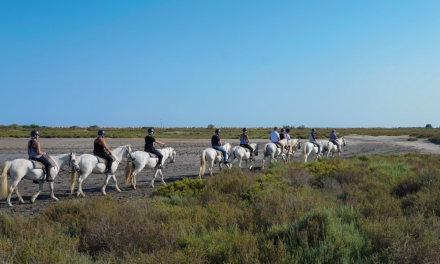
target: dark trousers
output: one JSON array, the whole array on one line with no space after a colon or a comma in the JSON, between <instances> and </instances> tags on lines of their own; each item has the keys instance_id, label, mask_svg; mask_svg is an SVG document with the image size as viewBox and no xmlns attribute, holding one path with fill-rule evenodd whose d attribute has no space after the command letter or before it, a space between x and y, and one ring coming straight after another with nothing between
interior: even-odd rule
<instances>
[{"instance_id":1,"label":"dark trousers","mask_svg":"<svg viewBox=\"0 0 440 264\"><path fill-rule=\"evenodd\" d=\"M105 152L101 152L99 153L95 153L93 154L104 159L107 161L107 168L105 173L107 172L111 172L111 168L112 166L113 160L112 156Z\"/></svg>"},{"instance_id":2,"label":"dark trousers","mask_svg":"<svg viewBox=\"0 0 440 264\"><path fill-rule=\"evenodd\" d=\"M330 140L330 142L331 142L337 146L339 152L341 152L341 148L339 143L335 140Z\"/></svg>"},{"instance_id":3,"label":"dark trousers","mask_svg":"<svg viewBox=\"0 0 440 264\"><path fill-rule=\"evenodd\" d=\"M41 157L37 158L34 159L42 163L43 164L44 164L46 170L52 166L52 165L47 158L42 155Z\"/></svg>"},{"instance_id":4,"label":"dark trousers","mask_svg":"<svg viewBox=\"0 0 440 264\"><path fill-rule=\"evenodd\" d=\"M154 149L150 152L158 156L158 164L161 164L162 166L162 162L163 156L158 150Z\"/></svg>"},{"instance_id":5,"label":"dark trousers","mask_svg":"<svg viewBox=\"0 0 440 264\"><path fill-rule=\"evenodd\" d=\"M246 148L250 150L250 156L252 156L253 152L253 151L252 147L248 144L240 144L241 147Z\"/></svg>"}]
</instances>

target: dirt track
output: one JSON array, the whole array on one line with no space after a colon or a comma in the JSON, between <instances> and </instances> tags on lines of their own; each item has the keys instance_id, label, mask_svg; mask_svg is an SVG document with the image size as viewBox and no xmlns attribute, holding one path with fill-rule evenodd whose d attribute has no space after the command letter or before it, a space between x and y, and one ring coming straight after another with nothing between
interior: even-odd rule
<instances>
[{"instance_id":1,"label":"dirt track","mask_svg":"<svg viewBox=\"0 0 440 264\"><path fill-rule=\"evenodd\" d=\"M440 154L440 146L429 142L425 138L417 141L407 141L408 136L388 137L384 136L378 137L352 135L346 137L347 145L343 150L343 158L356 154L372 154L376 153L391 154L399 154L411 152L417 152L429 154ZM187 177L195 178L198 174L200 154L202 150L210 146L209 140L182 140L158 139L177 150L176 162L172 164L166 164L164 171L165 182L169 182ZM124 187L124 170L126 163L124 159L116 173L119 187L122 189L122 193L117 193L114 189L114 184L111 180L107 188L107 194L119 199L128 198L138 198L150 196L153 189L149 184L152 179L153 171L143 171L137 177L137 191ZM79 155L92 152L93 139L40 139L43 151L55 155L72 151ZM52 201L49 195L49 188L46 184L43 192L37 199L35 204L19 204L15 193L12 197L13 208L7 208L5 201L0 201L0 212L19 213L25 216L34 216L39 210L57 202ZM26 147L27 139L0 138L0 163L2 167L5 161L20 158L27 158ZM70 195L70 172L66 166L55 179L55 194L61 201L69 199L76 199ZM106 176L92 174L83 182L83 189L88 197L102 196L100 191ZM112 149L125 144L131 144L133 151L143 150L143 139L106 139L108 146ZM26 202L30 201L30 196L36 193L39 186L28 180L23 180L18 186L21 194ZM263 154L261 152L254 163L256 169L261 167ZM294 159L304 160L298 150L295 154ZM238 145L238 140L222 140L226 142L230 142L233 146ZM254 140L251 142L259 142L261 148L268 140ZM156 188L162 185L160 179L156 179L155 186ZM214 166L214 173L218 172L218 166Z\"/></svg>"}]
</instances>

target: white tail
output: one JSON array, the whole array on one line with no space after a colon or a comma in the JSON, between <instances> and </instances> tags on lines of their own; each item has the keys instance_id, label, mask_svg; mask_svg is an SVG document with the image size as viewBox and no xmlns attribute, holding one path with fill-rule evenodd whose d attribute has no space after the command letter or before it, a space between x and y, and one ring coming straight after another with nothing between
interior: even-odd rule
<instances>
[{"instance_id":1,"label":"white tail","mask_svg":"<svg viewBox=\"0 0 440 264\"><path fill-rule=\"evenodd\" d=\"M5 167L4 165L3 171L0 177L1 179L2 177L2 189L0 197L0 201L1 200L7 195L7 178L8 172L11 166L12 162L8 161L6 162L5 163Z\"/></svg>"},{"instance_id":2,"label":"white tail","mask_svg":"<svg viewBox=\"0 0 440 264\"><path fill-rule=\"evenodd\" d=\"M205 174L205 170L206 154L206 150L203 150L201 155L200 166L199 178L200 178Z\"/></svg>"}]
</instances>

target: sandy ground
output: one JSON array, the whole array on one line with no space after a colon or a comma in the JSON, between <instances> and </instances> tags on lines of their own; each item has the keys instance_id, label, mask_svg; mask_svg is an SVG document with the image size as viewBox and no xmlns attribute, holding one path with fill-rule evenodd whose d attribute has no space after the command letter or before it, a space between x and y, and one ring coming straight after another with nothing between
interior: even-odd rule
<instances>
[{"instance_id":1,"label":"sandy ground","mask_svg":"<svg viewBox=\"0 0 440 264\"><path fill-rule=\"evenodd\" d=\"M440 146L429 142L425 138L417 141L407 141L408 136L390 137L386 136L376 137L368 136L352 135L345 137L347 145L343 150L343 158L349 157L354 154L372 154L376 153L391 154L401 154L411 152L416 152L430 154L440 154ZM210 141L195 139L183 140L157 139L168 144L167 146L176 148L177 154L176 163L166 164L163 171L166 182L170 182L188 177L194 178L198 175L200 154L203 149L210 147ZM12 197L13 208L8 208L4 200L0 202L0 212L18 213L24 216L32 217L41 209L57 202L51 200L49 193L49 186L45 184L43 193L37 199L35 204L28 203L30 197L38 191L38 185L28 180L22 180L18 186L21 194L27 204L18 204L18 199L14 193ZM108 194L118 199L129 198L149 197L154 189L150 185L153 175L153 171L142 171L137 177L137 190L133 190L124 186L124 171L126 159L120 165L116 174L119 186L123 193L117 193L114 189L114 184L111 180L106 190ZM72 151L79 155L93 152L93 139L40 139L43 151L53 155L67 153ZM26 151L27 139L0 138L0 163L2 167L5 161L20 158L27 158ZM66 166L55 179L55 194L61 201L69 199L78 199L70 195L70 183L71 173ZM91 174L83 183L83 189L88 198L102 196L100 191L105 179L104 175ZM112 149L129 143L134 151L143 150L143 139L106 139L108 146ZM263 153L261 151L254 164L255 168L259 169L262 164ZM294 159L304 160L301 154L299 150L294 154ZM258 142L262 148L268 140L252 140L252 142ZM223 139L235 146L240 142L236 139L232 140ZM160 179L156 179L155 188L162 186ZM218 166L214 166L214 173L218 172ZM8 185L12 182L8 179Z\"/></svg>"}]
</instances>

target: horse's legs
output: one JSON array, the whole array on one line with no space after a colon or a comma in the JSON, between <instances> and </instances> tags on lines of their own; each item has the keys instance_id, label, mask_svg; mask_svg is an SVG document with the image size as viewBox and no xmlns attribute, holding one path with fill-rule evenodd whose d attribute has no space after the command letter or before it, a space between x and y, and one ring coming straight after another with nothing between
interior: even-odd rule
<instances>
[{"instance_id":1,"label":"horse's legs","mask_svg":"<svg viewBox=\"0 0 440 264\"><path fill-rule=\"evenodd\" d=\"M213 173L212 170L213 172L214 160L212 160L210 166L209 170L210 176L213 176Z\"/></svg>"},{"instance_id":2,"label":"horse's legs","mask_svg":"<svg viewBox=\"0 0 440 264\"><path fill-rule=\"evenodd\" d=\"M84 175L86 174L82 174L78 179L78 186L77 195L78 197L80 196L85 197L87 196L83 193L82 188L82 183L85 179L87 176Z\"/></svg>"},{"instance_id":3,"label":"horse's legs","mask_svg":"<svg viewBox=\"0 0 440 264\"><path fill-rule=\"evenodd\" d=\"M265 154L263 157L263 162L262 167L264 170L264 164L267 156Z\"/></svg>"},{"instance_id":4,"label":"horse's legs","mask_svg":"<svg viewBox=\"0 0 440 264\"><path fill-rule=\"evenodd\" d=\"M162 179L162 183L165 185L167 185L165 181L164 180L163 174L161 169L160 171L161 177Z\"/></svg>"},{"instance_id":5,"label":"horse's legs","mask_svg":"<svg viewBox=\"0 0 440 264\"><path fill-rule=\"evenodd\" d=\"M51 198L55 201L59 201L59 199L55 197L54 192L54 182L50 182L49 186L50 188L51 194Z\"/></svg>"},{"instance_id":6,"label":"horse's legs","mask_svg":"<svg viewBox=\"0 0 440 264\"><path fill-rule=\"evenodd\" d=\"M121 191L117 184L117 180L115 174L112 174L112 178L115 183L115 187L116 191L120 193Z\"/></svg>"},{"instance_id":7,"label":"horse's legs","mask_svg":"<svg viewBox=\"0 0 440 264\"><path fill-rule=\"evenodd\" d=\"M158 173L160 170L158 169L156 169L156 172L155 172L153 180L151 181L151 185L154 189L154 182Z\"/></svg>"},{"instance_id":8,"label":"horse's legs","mask_svg":"<svg viewBox=\"0 0 440 264\"><path fill-rule=\"evenodd\" d=\"M24 204L25 203L20 194L19 195L18 187L18 185L15 189L15 192L19 199L19 203L21 204Z\"/></svg>"},{"instance_id":9,"label":"horse's legs","mask_svg":"<svg viewBox=\"0 0 440 264\"><path fill-rule=\"evenodd\" d=\"M8 206L12 206L11 202L11 198L12 194L16 188L20 180L21 179L18 179L13 182L8 190L8 194L7 201Z\"/></svg>"},{"instance_id":10,"label":"horse's legs","mask_svg":"<svg viewBox=\"0 0 440 264\"><path fill-rule=\"evenodd\" d=\"M39 191L31 197L30 203L34 203L36 199L43 190L44 183L42 182L40 182L39 185Z\"/></svg>"},{"instance_id":11,"label":"horse's legs","mask_svg":"<svg viewBox=\"0 0 440 264\"><path fill-rule=\"evenodd\" d=\"M108 183L111 177L112 177L110 173L108 174L106 174L106 179L104 185L105 186L103 186L101 191L103 195L107 195L106 194L105 190Z\"/></svg>"}]
</instances>

